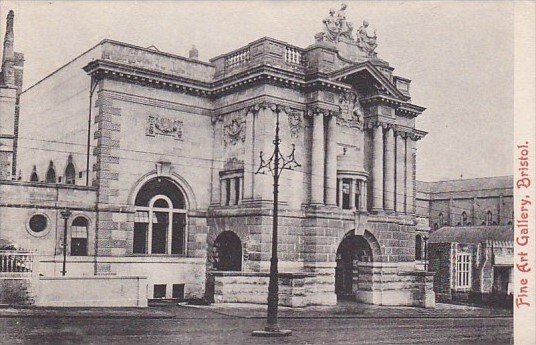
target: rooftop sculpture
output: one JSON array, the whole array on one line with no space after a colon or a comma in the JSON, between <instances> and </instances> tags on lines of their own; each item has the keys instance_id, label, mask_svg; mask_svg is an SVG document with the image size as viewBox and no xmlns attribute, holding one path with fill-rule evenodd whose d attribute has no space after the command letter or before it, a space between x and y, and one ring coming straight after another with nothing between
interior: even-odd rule
<instances>
[{"instance_id":1,"label":"rooftop sculpture","mask_svg":"<svg viewBox=\"0 0 536 345\"><path fill-rule=\"evenodd\" d=\"M375 57L376 53L374 51L377 46L377 37L375 29L372 34L369 34L368 29L369 24L365 19L357 31L355 40L353 33L353 24L346 20L346 12L347 5L343 3L338 11L330 9L329 14L323 21L324 28L322 32L316 35L315 37L318 42L327 42L337 44L340 42L355 44L363 54L370 58Z\"/></svg>"}]
</instances>

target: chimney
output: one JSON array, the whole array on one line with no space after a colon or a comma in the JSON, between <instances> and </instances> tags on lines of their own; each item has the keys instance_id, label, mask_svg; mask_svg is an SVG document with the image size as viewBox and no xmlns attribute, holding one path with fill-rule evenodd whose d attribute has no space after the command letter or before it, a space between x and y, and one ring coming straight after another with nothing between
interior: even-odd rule
<instances>
[{"instance_id":1,"label":"chimney","mask_svg":"<svg viewBox=\"0 0 536 345\"><path fill-rule=\"evenodd\" d=\"M14 37L13 28L14 12L10 11L7 17L6 32L3 44L2 69L0 84L0 180L10 180L15 176L16 172L15 157L16 143L18 112L18 105L19 91L16 86L15 79L15 66L16 60L14 50ZM20 70L19 74L22 84L22 73Z\"/></svg>"},{"instance_id":2,"label":"chimney","mask_svg":"<svg viewBox=\"0 0 536 345\"><path fill-rule=\"evenodd\" d=\"M7 17L6 32L3 44L2 69L2 81L4 85L8 85L12 86L15 82L14 77L14 69L13 69L15 57L14 50L14 36L13 27L14 13L11 9Z\"/></svg>"},{"instance_id":3,"label":"chimney","mask_svg":"<svg viewBox=\"0 0 536 345\"><path fill-rule=\"evenodd\" d=\"M192 47L189 51L189 58L191 59L198 60L199 54L199 53L195 45L192 45Z\"/></svg>"}]
</instances>

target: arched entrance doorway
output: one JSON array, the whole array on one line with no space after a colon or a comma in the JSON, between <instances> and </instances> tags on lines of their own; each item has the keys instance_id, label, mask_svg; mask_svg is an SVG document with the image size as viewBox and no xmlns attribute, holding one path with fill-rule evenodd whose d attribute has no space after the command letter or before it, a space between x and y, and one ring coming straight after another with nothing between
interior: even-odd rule
<instances>
[{"instance_id":1,"label":"arched entrance doorway","mask_svg":"<svg viewBox=\"0 0 536 345\"><path fill-rule=\"evenodd\" d=\"M335 292L337 295L338 299L354 299L357 291L358 273L357 262L368 262L372 261L372 251L370 246L366 239L362 236L356 236L351 230L342 240L337 250L336 259L335 286Z\"/></svg>"},{"instance_id":2,"label":"arched entrance doorway","mask_svg":"<svg viewBox=\"0 0 536 345\"><path fill-rule=\"evenodd\" d=\"M242 244L240 239L234 232L228 231L224 231L215 240L213 248L213 267L215 271L242 271Z\"/></svg>"}]
</instances>

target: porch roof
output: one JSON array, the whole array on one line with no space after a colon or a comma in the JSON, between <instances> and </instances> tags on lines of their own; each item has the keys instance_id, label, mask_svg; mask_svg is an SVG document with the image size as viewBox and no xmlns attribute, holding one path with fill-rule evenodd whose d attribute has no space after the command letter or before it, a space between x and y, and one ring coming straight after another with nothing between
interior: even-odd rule
<instances>
[{"instance_id":1,"label":"porch roof","mask_svg":"<svg viewBox=\"0 0 536 345\"><path fill-rule=\"evenodd\" d=\"M453 227L447 226L439 229L430 234L428 242L431 243L479 243L490 241L513 241L514 235L513 226L509 225L503 226L492 225L490 226L477 226Z\"/></svg>"}]
</instances>

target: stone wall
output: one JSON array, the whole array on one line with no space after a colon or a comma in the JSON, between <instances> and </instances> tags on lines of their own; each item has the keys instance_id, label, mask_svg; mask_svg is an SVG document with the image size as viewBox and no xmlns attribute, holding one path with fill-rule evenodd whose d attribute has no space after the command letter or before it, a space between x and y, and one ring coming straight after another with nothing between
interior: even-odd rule
<instances>
[{"instance_id":1,"label":"stone wall","mask_svg":"<svg viewBox=\"0 0 536 345\"><path fill-rule=\"evenodd\" d=\"M32 284L31 275L22 273L0 273L0 305L4 304L13 305L31 305L35 303L35 293L36 291Z\"/></svg>"}]
</instances>

